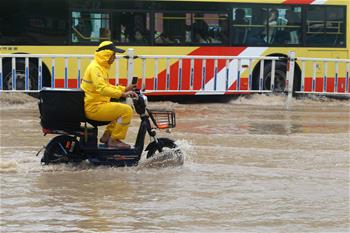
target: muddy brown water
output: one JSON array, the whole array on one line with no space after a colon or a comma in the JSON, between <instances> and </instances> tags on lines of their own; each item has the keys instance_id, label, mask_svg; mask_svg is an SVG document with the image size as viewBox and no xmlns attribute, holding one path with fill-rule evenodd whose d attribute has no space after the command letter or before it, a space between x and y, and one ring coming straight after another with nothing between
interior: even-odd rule
<instances>
[{"instance_id":1,"label":"muddy brown water","mask_svg":"<svg viewBox=\"0 0 350 233\"><path fill-rule=\"evenodd\" d=\"M294 99L290 109L286 110L285 97L257 95L239 98L226 103L181 104L169 102L151 102L150 106L175 108L177 115L177 126L170 135L165 132L160 134L176 139L185 156L185 165L149 168L140 166L129 168L93 167L89 164L40 166L40 157L34 157L38 150L49 141L50 136L43 137L40 129L36 101L26 96L0 94L1 105L0 126L1 224L0 232L349 232L349 204L350 102L321 98ZM135 140L139 122L135 114L126 140L131 143Z\"/></svg>"}]
</instances>

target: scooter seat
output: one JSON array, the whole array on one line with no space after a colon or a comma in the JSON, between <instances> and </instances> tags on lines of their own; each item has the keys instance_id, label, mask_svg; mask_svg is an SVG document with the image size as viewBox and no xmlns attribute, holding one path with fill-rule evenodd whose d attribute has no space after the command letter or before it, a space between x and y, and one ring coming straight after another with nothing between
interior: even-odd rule
<instances>
[{"instance_id":1,"label":"scooter seat","mask_svg":"<svg viewBox=\"0 0 350 233\"><path fill-rule=\"evenodd\" d=\"M110 121L98 121L87 119L85 120L94 127L96 127L106 125L110 123Z\"/></svg>"}]
</instances>

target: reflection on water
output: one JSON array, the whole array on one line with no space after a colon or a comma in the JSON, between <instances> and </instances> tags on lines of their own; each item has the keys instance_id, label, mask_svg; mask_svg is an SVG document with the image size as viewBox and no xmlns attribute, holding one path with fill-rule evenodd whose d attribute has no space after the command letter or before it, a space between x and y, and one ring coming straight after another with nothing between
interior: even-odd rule
<instances>
[{"instance_id":1,"label":"reflection on water","mask_svg":"<svg viewBox=\"0 0 350 233\"><path fill-rule=\"evenodd\" d=\"M152 232L224 232L349 232L349 204L350 106L349 101L311 99L293 100L292 109L286 110L284 96L258 96L243 97L224 104L181 104L166 102L150 102L153 107L174 107L177 114L177 126L170 135L183 150L185 158L183 166L161 168L143 161L143 166L128 168L95 167L86 162L78 165L60 165L40 166L40 157L35 157L36 152L49 141L50 136L43 137L40 129L36 101L17 95L16 105L0 95L1 157L0 163L1 183L1 232L127 232L131 231ZM137 133L139 121L135 116L128 134L128 141L132 143Z\"/></svg>"}]
</instances>

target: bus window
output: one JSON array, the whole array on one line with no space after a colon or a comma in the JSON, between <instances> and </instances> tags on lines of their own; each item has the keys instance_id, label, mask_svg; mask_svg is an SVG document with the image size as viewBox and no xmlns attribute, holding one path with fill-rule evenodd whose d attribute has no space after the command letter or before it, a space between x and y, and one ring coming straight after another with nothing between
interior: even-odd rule
<instances>
[{"instance_id":1,"label":"bus window","mask_svg":"<svg viewBox=\"0 0 350 233\"><path fill-rule=\"evenodd\" d=\"M344 32L345 34L345 13L343 7L329 6L309 6L306 21L306 34L305 32L306 40L306 44L310 46L314 45L333 46L343 46L345 43Z\"/></svg>"},{"instance_id":2,"label":"bus window","mask_svg":"<svg viewBox=\"0 0 350 233\"><path fill-rule=\"evenodd\" d=\"M188 28L186 25L189 25L191 21L191 15L184 13L155 13L155 23L154 27L155 31L154 40L155 44L183 44L186 40L191 41Z\"/></svg>"},{"instance_id":3,"label":"bus window","mask_svg":"<svg viewBox=\"0 0 350 233\"><path fill-rule=\"evenodd\" d=\"M287 23L286 24L284 28L284 31L288 32L286 39L287 44L295 44L299 45L301 41L301 37L302 33L301 34L302 22L301 18L302 20L301 13L302 15L301 7L297 7L293 8L290 8L285 11L285 19ZM276 39L280 40L280 37Z\"/></svg>"},{"instance_id":4,"label":"bus window","mask_svg":"<svg viewBox=\"0 0 350 233\"><path fill-rule=\"evenodd\" d=\"M233 11L233 15L231 39L231 43L237 45L241 44L256 45L265 45L267 42L266 34L267 32L266 20L267 16L267 9L259 7L245 8L235 7L231 10Z\"/></svg>"},{"instance_id":5,"label":"bus window","mask_svg":"<svg viewBox=\"0 0 350 233\"><path fill-rule=\"evenodd\" d=\"M120 43L139 44L141 45L150 44L151 40L150 39L151 34L150 25L150 14L142 12L117 12L113 14L113 27L114 33L112 38Z\"/></svg>"},{"instance_id":6,"label":"bus window","mask_svg":"<svg viewBox=\"0 0 350 233\"><path fill-rule=\"evenodd\" d=\"M228 14L204 14L194 14L193 18L192 31L192 42L196 43L213 44L222 44L227 42L228 34Z\"/></svg>"},{"instance_id":7,"label":"bus window","mask_svg":"<svg viewBox=\"0 0 350 233\"><path fill-rule=\"evenodd\" d=\"M228 44L229 42L229 16L226 14L220 14L219 17L218 24L216 32L215 38L225 44Z\"/></svg>"},{"instance_id":8,"label":"bus window","mask_svg":"<svg viewBox=\"0 0 350 233\"><path fill-rule=\"evenodd\" d=\"M155 44L204 44L222 44L228 42L228 14L199 13L155 13L155 33L154 38Z\"/></svg>"},{"instance_id":9,"label":"bus window","mask_svg":"<svg viewBox=\"0 0 350 233\"><path fill-rule=\"evenodd\" d=\"M326 13L325 32L325 36L330 43L330 45L334 45L336 46L338 45L343 46L345 43L345 9L340 7L335 7L331 6L326 8Z\"/></svg>"},{"instance_id":10,"label":"bus window","mask_svg":"<svg viewBox=\"0 0 350 233\"><path fill-rule=\"evenodd\" d=\"M68 23L68 13L66 13L66 4L63 2L53 1L49 4L35 3L32 1L18 1L14 0L10 1L1 1L0 28L0 44L3 45L68 45L67 34L69 25Z\"/></svg>"},{"instance_id":11,"label":"bus window","mask_svg":"<svg viewBox=\"0 0 350 233\"><path fill-rule=\"evenodd\" d=\"M301 40L301 7L285 7L281 8L273 8L268 12L270 12L268 20L268 32L266 35L266 40L270 44L281 45L290 44L299 45Z\"/></svg>"},{"instance_id":12,"label":"bus window","mask_svg":"<svg viewBox=\"0 0 350 233\"><path fill-rule=\"evenodd\" d=\"M109 14L94 13L86 12L72 12L72 43L90 43L99 42L105 40L110 40L111 36L110 29L110 18Z\"/></svg>"},{"instance_id":13,"label":"bus window","mask_svg":"<svg viewBox=\"0 0 350 233\"><path fill-rule=\"evenodd\" d=\"M246 43L247 38L247 34L249 29L248 25L250 25L251 16L251 14L249 19L248 12L251 12L251 9L243 8L233 8L233 13L232 30L232 34L231 43L236 44L242 44Z\"/></svg>"}]
</instances>

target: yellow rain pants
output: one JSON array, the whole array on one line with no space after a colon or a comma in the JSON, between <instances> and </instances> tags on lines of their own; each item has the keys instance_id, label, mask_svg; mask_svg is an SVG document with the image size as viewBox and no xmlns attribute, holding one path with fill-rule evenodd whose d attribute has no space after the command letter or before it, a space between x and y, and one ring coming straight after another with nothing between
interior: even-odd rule
<instances>
[{"instance_id":1,"label":"yellow rain pants","mask_svg":"<svg viewBox=\"0 0 350 233\"><path fill-rule=\"evenodd\" d=\"M110 102L111 98L119 99L125 91L125 86L114 86L109 83L109 77L108 72L111 65L107 63L111 56L115 56L113 52L109 50L102 50L95 53L95 58L89 65L86 70L81 85L81 89L85 92L84 105L86 118L97 121L112 121L108 125L106 129L111 135L112 139L124 139L126 135L133 113L132 108L126 104L114 102ZM99 47L105 46L107 44L111 42L102 42Z\"/></svg>"},{"instance_id":2,"label":"yellow rain pants","mask_svg":"<svg viewBox=\"0 0 350 233\"><path fill-rule=\"evenodd\" d=\"M108 103L104 103L98 104L94 106L95 112L86 111L86 118L97 121L112 121L106 126L106 131L110 133L112 138L117 139L125 139L130 122L132 117L133 111L129 105L115 102Z\"/></svg>"}]
</instances>

